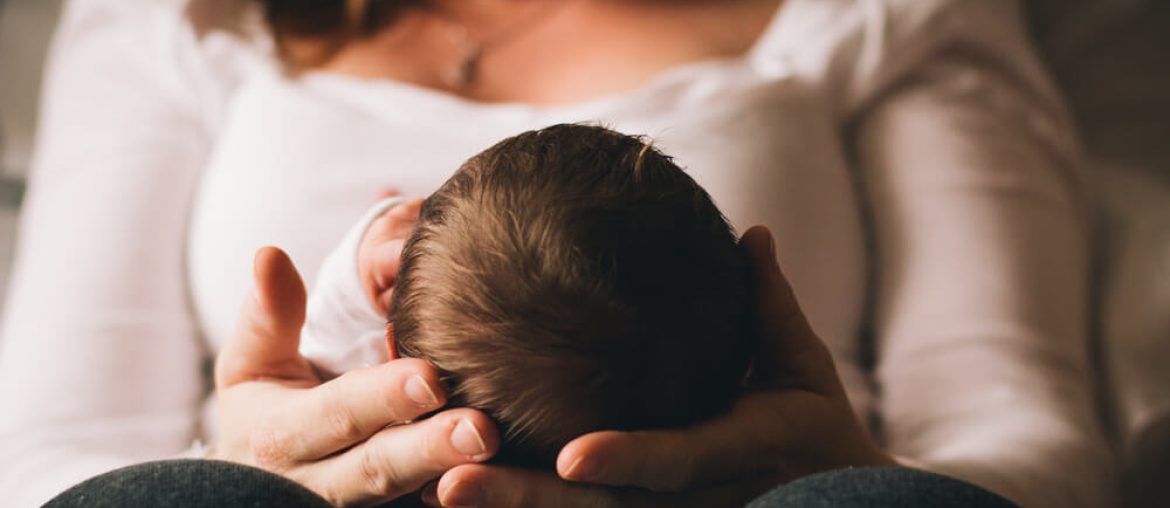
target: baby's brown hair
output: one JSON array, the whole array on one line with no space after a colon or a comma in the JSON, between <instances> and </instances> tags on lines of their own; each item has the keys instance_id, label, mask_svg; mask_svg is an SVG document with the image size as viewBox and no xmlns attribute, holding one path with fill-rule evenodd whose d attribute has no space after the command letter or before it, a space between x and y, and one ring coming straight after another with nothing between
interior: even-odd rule
<instances>
[{"instance_id":1,"label":"baby's brown hair","mask_svg":"<svg viewBox=\"0 0 1170 508\"><path fill-rule=\"evenodd\" d=\"M730 226L703 189L667 157L641 139L594 126L558 125L508 138L469 160L423 204L416 228L404 249L390 315L398 353L430 361L447 377L452 403L482 409L501 425L505 438L498 459L515 464L550 468L561 446L581 434L602 429L631 430L685 425L726 410L737 393L748 365L750 345L747 266Z\"/></svg>"}]
</instances>

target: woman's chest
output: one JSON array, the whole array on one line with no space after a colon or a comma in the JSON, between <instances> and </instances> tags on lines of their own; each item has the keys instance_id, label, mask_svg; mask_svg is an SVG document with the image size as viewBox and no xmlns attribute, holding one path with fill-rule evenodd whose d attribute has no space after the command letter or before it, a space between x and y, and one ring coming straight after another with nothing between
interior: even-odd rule
<instances>
[{"instance_id":1,"label":"woman's chest","mask_svg":"<svg viewBox=\"0 0 1170 508\"><path fill-rule=\"evenodd\" d=\"M737 58L748 54L768 30L785 3L781 0L695 0L684 2L516 2L496 13L464 2L448 12L434 9L405 9L378 34L346 42L319 67L330 72L408 83L449 92L475 101L569 104L635 88L676 67L702 61Z\"/></svg>"},{"instance_id":2,"label":"woman's chest","mask_svg":"<svg viewBox=\"0 0 1170 508\"><path fill-rule=\"evenodd\" d=\"M778 250L796 286L808 285L810 314L835 299L839 314L846 289L861 283L860 235L855 204L836 126L814 95L794 84L760 87L665 90L654 98L617 107L562 109L502 108L434 109L431 115L406 102L373 107L329 94L276 82L241 91L202 179L192 214L188 254L193 299L209 340L216 348L233 326L237 310L250 288L251 255L262 245L276 245L288 251L311 287L321 261L358 217L386 190L423 197L438 187L464 160L509 135L560 122L595 122L632 134L642 134L677 160L709 193L739 230L762 223L779 233Z\"/></svg>"}]
</instances>

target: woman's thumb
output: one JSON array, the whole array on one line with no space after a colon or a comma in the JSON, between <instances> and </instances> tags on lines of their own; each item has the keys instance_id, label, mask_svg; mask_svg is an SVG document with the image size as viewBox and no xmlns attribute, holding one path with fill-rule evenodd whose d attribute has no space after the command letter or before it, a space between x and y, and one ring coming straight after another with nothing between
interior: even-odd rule
<instances>
[{"instance_id":1,"label":"woman's thumb","mask_svg":"<svg viewBox=\"0 0 1170 508\"><path fill-rule=\"evenodd\" d=\"M798 303L795 295L777 262L773 238L770 231L762 226L756 226L746 231L740 242L750 263L755 292L756 344L751 378L755 384L801 388L823 393L841 391L840 386L832 359L826 347L809 324Z\"/></svg>"},{"instance_id":2,"label":"woman's thumb","mask_svg":"<svg viewBox=\"0 0 1170 508\"><path fill-rule=\"evenodd\" d=\"M254 272L255 288L251 298L244 303L235 331L223 348L216 362L216 387L223 388L245 381L261 378L294 379L312 375L312 371L298 352L300 330L304 323L307 297L302 279L287 254L275 247L264 247L257 251L254 260Z\"/></svg>"}]
</instances>

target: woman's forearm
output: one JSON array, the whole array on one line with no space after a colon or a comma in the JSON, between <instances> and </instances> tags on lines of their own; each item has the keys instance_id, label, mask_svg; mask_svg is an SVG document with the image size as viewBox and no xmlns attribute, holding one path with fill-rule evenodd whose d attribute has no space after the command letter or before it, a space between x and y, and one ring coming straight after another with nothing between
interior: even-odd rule
<instances>
[{"instance_id":1,"label":"woman's forearm","mask_svg":"<svg viewBox=\"0 0 1170 508\"><path fill-rule=\"evenodd\" d=\"M57 491L94 473L136 461L174 456L191 446L207 386L204 373L206 358L186 296L184 253L188 202L208 145L195 111L182 100L184 90L162 79L182 62L163 58L184 35L167 29L181 26L181 9L166 3L76 2L67 4L48 67L40 129L6 310L0 360L0 485L6 504L29 507L45 501Z\"/></svg>"},{"instance_id":2,"label":"woman's forearm","mask_svg":"<svg viewBox=\"0 0 1170 508\"><path fill-rule=\"evenodd\" d=\"M1014 46L1004 38L984 45L958 34L949 49L933 56L896 86L861 121L858 151L873 208L879 260L876 325L879 361L876 376L882 397L881 414L889 450L934 470L986 486L1027 506L1098 506L1108 502L1109 456L1093 410L1087 349L1088 238L1083 205L1077 186L1078 152L1068 121L1021 36Z\"/></svg>"}]
</instances>

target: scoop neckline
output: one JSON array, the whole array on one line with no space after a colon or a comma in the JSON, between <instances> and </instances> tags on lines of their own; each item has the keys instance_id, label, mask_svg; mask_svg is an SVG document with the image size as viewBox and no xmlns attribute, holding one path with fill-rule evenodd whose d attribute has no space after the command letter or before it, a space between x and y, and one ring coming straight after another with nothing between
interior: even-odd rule
<instances>
[{"instance_id":1,"label":"scoop neckline","mask_svg":"<svg viewBox=\"0 0 1170 508\"><path fill-rule=\"evenodd\" d=\"M479 111L487 113L522 112L533 114L582 110L591 111L605 109L616 104L627 103L643 97L656 95L666 89L686 82L691 76L710 69L750 66L766 46L787 23L793 9L802 0L780 0L768 24L745 52L735 55L702 58L667 67L634 87L607 93L579 101L544 104L516 101L485 102L467 98L447 92L407 82L378 78L367 78L334 72L315 70L304 73L296 78L310 88L341 92L341 97L356 98L347 92L357 87L365 91L407 96L413 105L429 109L452 109L462 111Z\"/></svg>"}]
</instances>

